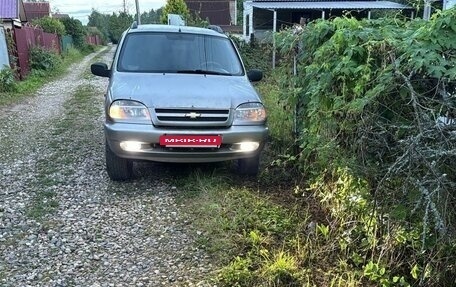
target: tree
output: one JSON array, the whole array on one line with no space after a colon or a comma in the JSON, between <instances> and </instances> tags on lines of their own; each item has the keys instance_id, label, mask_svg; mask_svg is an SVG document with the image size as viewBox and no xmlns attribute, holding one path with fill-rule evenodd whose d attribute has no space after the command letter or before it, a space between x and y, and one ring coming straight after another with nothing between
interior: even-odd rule
<instances>
[{"instance_id":1,"label":"tree","mask_svg":"<svg viewBox=\"0 0 456 287\"><path fill-rule=\"evenodd\" d=\"M161 21L164 25L168 23L168 14L177 14L181 15L186 21L188 19L190 14L187 6L184 1L185 0L167 0L167 4L164 6L161 17Z\"/></svg>"},{"instance_id":2,"label":"tree","mask_svg":"<svg viewBox=\"0 0 456 287\"><path fill-rule=\"evenodd\" d=\"M141 24L156 24L160 23L161 19L162 12L162 8L160 8L156 10L152 9L148 12L147 11L142 13L141 16ZM135 14L135 18L136 20L136 16Z\"/></svg>"},{"instance_id":3,"label":"tree","mask_svg":"<svg viewBox=\"0 0 456 287\"><path fill-rule=\"evenodd\" d=\"M86 32L83 25L82 25L81 21L78 20L73 18L64 18L59 20L64 24L67 34L72 36L73 38L74 43L76 47L80 48L84 47L85 41Z\"/></svg>"},{"instance_id":4,"label":"tree","mask_svg":"<svg viewBox=\"0 0 456 287\"><path fill-rule=\"evenodd\" d=\"M92 13L88 16L89 20L88 25L86 26L92 27L96 27L101 33L104 40L108 39L109 37L109 22L110 16L106 14L102 14L97 11L98 10L92 9Z\"/></svg>"},{"instance_id":5,"label":"tree","mask_svg":"<svg viewBox=\"0 0 456 287\"><path fill-rule=\"evenodd\" d=\"M120 12L118 15L115 13L112 14L109 19L109 36L112 42L117 44L121 37L123 32L130 27L133 21L133 16L124 12Z\"/></svg>"},{"instance_id":6,"label":"tree","mask_svg":"<svg viewBox=\"0 0 456 287\"><path fill-rule=\"evenodd\" d=\"M46 17L35 19L32 22L33 25L36 25L41 27L44 31L44 32L56 34L60 36L65 35L66 31L65 27L63 23L57 19L46 16Z\"/></svg>"}]
</instances>

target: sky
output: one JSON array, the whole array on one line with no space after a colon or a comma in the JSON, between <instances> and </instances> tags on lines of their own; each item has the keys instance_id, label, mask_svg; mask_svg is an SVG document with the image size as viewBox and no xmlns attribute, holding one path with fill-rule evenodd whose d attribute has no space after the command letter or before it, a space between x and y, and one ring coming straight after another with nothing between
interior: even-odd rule
<instances>
[{"instance_id":1,"label":"sky","mask_svg":"<svg viewBox=\"0 0 456 287\"><path fill-rule=\"evenodd\" d=\"M115 12L123 11L123 6L124 0L48 0L51 6L51 11L68 14L72 17L81 21L85 25L88 21L88 17L94 9L103 14L111 14ZM166 0L138 0L139 2L140 12L149 11L152 9L157 9L165 5ZM135 14L136 12L135 0L125 0L127 8L131 14Z\"/></svg>"}]
</instances>

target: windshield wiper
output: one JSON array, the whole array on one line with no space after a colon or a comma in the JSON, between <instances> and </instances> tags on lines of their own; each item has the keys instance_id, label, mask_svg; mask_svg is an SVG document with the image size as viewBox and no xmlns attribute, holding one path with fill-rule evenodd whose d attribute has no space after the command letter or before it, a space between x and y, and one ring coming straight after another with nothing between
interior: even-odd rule
<instances>
[{"instance_id":1,"label":"windshield wiper","mask_svg":"<svg viewBox=\"0 0 456 287\"><path fill-rule=\"evenodd\" d=\"M215 75L219 75L232 76L232 74L224 72L213 71L207 70L196 69L194 70L178 70L177 73L197 74L204 74Z\"/></svg>"}]
</instances>

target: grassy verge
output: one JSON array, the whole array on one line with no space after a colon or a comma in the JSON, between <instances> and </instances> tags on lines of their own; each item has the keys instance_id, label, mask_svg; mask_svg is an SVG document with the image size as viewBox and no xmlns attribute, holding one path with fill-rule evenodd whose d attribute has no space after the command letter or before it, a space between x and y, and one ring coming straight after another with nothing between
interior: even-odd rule
<instances>
[{"instance_id":1,"label":"grassy verge","mask_svg":"<svg viewBox=\"0 0 456 287\"><path fill-rule=\"evenodd\" d=\"M17 81L15 85L14 90L10 92L0 92L0 107L3 106L19 102L24 99L31 96L37 90L41 87L46 83L57 78L61 77L67 73L67 70L71 64L75 63L83 59L87 54L82 53L78 50L74 49L70 49L69 51L62 55L61 62L56 65L56 68L48 71L33 71L29 74L25 80L21 81Z\"/></svg>"},{"instance_id":2,"label":"grassy verge","mask_svg":"<svg viewBox=\"0 0 456 287\"><path fill-rule=\"evenodd\" d=\"M73 151L77 150L81 151L81 147L84 146L85 134L90 134L91 131L96 130L93 121L87 121L88 118L96 116L98 112L98 106L93 104L93 99L96 93L92 86L80 86L73 96L72 99L65 104L66 113L64 117L53 123L47 144L49 150L44 157L39 159L37 163L36 178L33 189L37 192L26 208L26 215L30 218L37 220L41 220L48 215L56 211L59 206L57 195L58 188L72 175L72 170L69 166L74 163L79 159ZM78 127L77 132L73 127ZM82 136L76 136L79 132ZM68 138L73 139L68 142Z\"/></svg>"},{"instance_id":3,"label":"grassy verge","mask_svg":"<svg viewBox=\"0 0 456 287\"><path fill-rule=\"evenodd\" d=\"M237 180L227 178L221 174L208 173L197 171L181 179L177 184L182 191L181 198L194 220L193 226L199 230L198 244L212 254L222 268L215 278L221 286L265 286L270 283L277 282L297 282L300 275L298 268L298 263L295 259L299 248L296 239L298 233L307 220L307 211L284 208L276 204L262 191L239 185Z\"/></svg>"},{"instance_id":4,"label":"grassy verge","mask_svg":"<svg viewBox=\"0 0 456 287\"><path fill-rule=\"evenodd\" d=\"M454 264L449 262L456 247L442 245L435 253L421 256L422 244L419 231L408 223L388 225L378 221L379 215L369 194L370 189L366 181L356 177L349 169L340 169L317 178L304 178L294 167L295 159L286 155L293 142L292 130L293 124L285 103L281 101L280 88L272 78L267 78L257 87L262 93L268 110L271 141L265 157L266 167L256 181L235 177L228 177L222 172L195 171L179 178L176 184L181 192L181 199L199 234L197 243L213 256L219 267L213 279L216 286L342 286L420 286L420 282L430 282L429 274L439 274L441 282L449 282ZM424 260L429 256L442 257L441 270L436 270ZM444 252L449 255L444 260Z\"/></svg>"}]
</instances>

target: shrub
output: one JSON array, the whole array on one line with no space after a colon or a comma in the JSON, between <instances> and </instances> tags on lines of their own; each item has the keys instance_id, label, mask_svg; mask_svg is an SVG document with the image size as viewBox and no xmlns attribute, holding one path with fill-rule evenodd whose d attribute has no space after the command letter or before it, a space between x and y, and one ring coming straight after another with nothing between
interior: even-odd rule
<instances>
[{"instance_id":1,"label":"shrub","mask_svg":"<svg viewBox=\"0 0 456 287\"><path fill-rule=\"evenodd\" d=\"M88 54L92 53L96 51L96 46L91 44L84 44L80 49L83 54Z\"/></svg>"},{"instance_id":2,"label":"shrub","mask_svg":"<svg viewBox=\"0 0 456 287\"><path fill-rule=\"evenodd\" d=\"M83 25L82 25L81 21L78 20L73 18L66 18L59 20L64 24L65 28L67 34L72 36L75 45L78 49L84 45L85 41L86 32Z\"/></svg>"},{"instance_id":3,"label":"shrub","mask_svg":"<svg viewBox=\"0 0 456 287\"><path fill-rule=\"evenodd\" d=\"M47 50L42 47L34 47L30 49L30 66L32 70L45 71L50 71L56 68L60 65L61 61L60 57L54 52L52 51Z\"/></svg>"},{"instance_id":4,"label":"shrub","mask_svg":"<svg viewBox=\"0 0 456 287\"><path fill-rule=\"evenodd\" d=\"M456 10L452 9L437 14L428 22L418 19L409 22L398 19L358 20L351 18L337 18L332 21L316 21L306 26L301 33L286 31L277 36L283 66L277 80L282 88L281 98L287 101L289 106L296 109L297 136L299 167L317 185L309 186L322 201L328 203L327 208L339 215L341 226L350 226L350 213L357 216L352 238L366 238L367 248L362 253L382 249L386 255L378 259L378 270L384 270L383 266L393 274L404 274L406 282L430 286L448 286L456 272L447 266L456 256L453 237L456 213L447 207L455 204L456 176L454 162L456 158L456 126L454 122L456 115L456 51L453 40L456 36ZM400 247L395 243L388 245L395 229L404 231L406 240L401 240L406 247ZM421 276L410 276L410 266L418 265L423 272ZM298 76L292 76L292 58L297 52ZM383 280L383 275L370 277L370 281ZM388 261L386 257L402 259ZM445 255L443 250L452 252Z\"/></svg>"},{"instance_id":5,"label":"shrub","mask_svg":"<svg viewBox=\"0 0 456 287\"><path fill-rule=\"evenodd\" d=\"M1 70L0 68L0 92L11 92L16 90L16 83L13 70L9 67L5 65Z\"/></svg>"},{"instance_id":6,"label":"shrub","mask_svg":"<svg viewBox=\"0 0 456 287\"><path fill-rule=\"evenodd\" d=\"M53 18L47 16L47 17L40 18L38 19L33 19L32 24L40 26L44 31L44 32L57 34L57 35L61 36L65 35L66 32L65 27L61 21L57 19Z\"/></svg>"}]
</instances>

